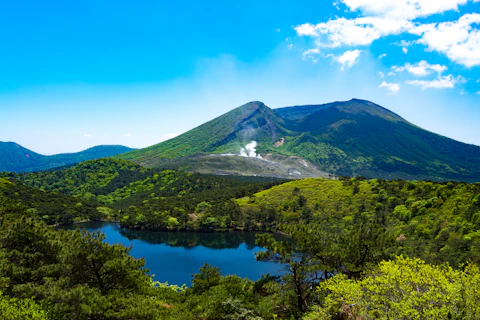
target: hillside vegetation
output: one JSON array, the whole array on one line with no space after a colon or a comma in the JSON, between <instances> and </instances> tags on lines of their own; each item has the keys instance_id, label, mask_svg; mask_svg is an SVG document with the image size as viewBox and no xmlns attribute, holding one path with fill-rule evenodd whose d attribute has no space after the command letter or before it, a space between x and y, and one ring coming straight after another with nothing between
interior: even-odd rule
<instances>
[{"instance_id":1,"label":"hillside vegetation","mask_svg":"<svg viewBox=\"0 0 480 320\"><path fill-rule=\"evenodd\" d=\"M123 226L134 228L160 230L183 229L208 231L237 228L244 229L257 229L246 217L234 215L239 211L233 199L252 194L282 182L281 180L258 177L222 177L177 171L145 168L129 161L109 159L101 159L82 163L76 166L62 170L20 174L4 173L6 177L19 180L31 187L74 197L80 201L99 203L96 215L96 219L120 220Z\"/></svg>"},{"instance_id":2,"label":"hillside vegetation","mask_svg":"<svg viewBox=\"0 0 480 320\"><path fill-rule=\"evenodd\" d=\"M422 258L428 262L439 263L447 261L454 265L470 260L480 263L480 184L470 184L453 182L443 183L421 181L415 182L399 181L345 179L341 181L318 179L306 179L286 183L238 200L242 212L251 215L272 215L283 218L287 222L293 222L318 223L321 229L328 233L336 236L353 231L363 219L371 220L390 232L392 239L396 239L397 246L395 250L396 254L405 254Z\"/></svg>"},{"instance_id":3,"label":"hillside vegetation","mask_svg":"<svg viewBox=\"0 0 480 320\"><path fill-rule=\"evenodd\" d=\"M48 224L69 224L78 221L101 219L102 217L96 209L101 205L94 201L75 198L64 194L44 191L34 188L29 187L25 185L17 180L4 178L0 178L0 196L10 201L10 203L24 209L30 214Z\"/></svg>"}]
</instances>

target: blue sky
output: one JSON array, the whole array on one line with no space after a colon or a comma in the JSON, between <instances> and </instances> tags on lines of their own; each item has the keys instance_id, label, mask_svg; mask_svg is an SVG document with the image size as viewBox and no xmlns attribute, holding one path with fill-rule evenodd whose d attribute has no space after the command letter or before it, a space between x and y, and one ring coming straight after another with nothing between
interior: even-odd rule
<instances>
[{"instance_id":1,"label":"blue sky","mask_svg":"<svg viewBox=\"0 0 480 320\"><path fill-rule=\"evenodd\" d=\"M317 104L354 98L371 100L397 113L413 123L431 131L465 142L480 145L480 2L476 0L394 0L280 1L148 1L144 0L90 1L7 1L0 3L0 97L0 141L14 141L43 154L78 151L98 144L121 144L133 147L146 147L186 131L249 101L260 100L273 108L303 104Z\"/></svg>"}]
</instances>

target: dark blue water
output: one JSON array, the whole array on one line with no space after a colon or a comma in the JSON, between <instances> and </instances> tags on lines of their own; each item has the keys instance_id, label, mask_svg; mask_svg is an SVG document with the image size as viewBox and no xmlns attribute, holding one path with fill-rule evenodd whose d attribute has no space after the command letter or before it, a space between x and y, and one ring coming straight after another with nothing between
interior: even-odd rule
<instances>
[{"instance_id":1,"label":"dark blue water","mask_svg":"<svg viewBox=\"0 0 480 320\"><path fill-rule=\"evenodd\" d=\"M95 231L99 230L106 235L106 241L111 244L118 243L128 246L132 245L131 255L136 258L145 258L146 266L155 277L155 281L166 282L179 285L191 285L191 274L198 273L201 266L206 263L220 268L223 275L235 275L256 281L264 274L279 275L283 274L281 265L256 261L254 253L263 250L255 245L255 233L249 232L201 233L173 232L156 232L121 229L118 224L110 223L91 222L62 227L64 229L85 228L90 231Z\"/></svg>"}]
</instances>

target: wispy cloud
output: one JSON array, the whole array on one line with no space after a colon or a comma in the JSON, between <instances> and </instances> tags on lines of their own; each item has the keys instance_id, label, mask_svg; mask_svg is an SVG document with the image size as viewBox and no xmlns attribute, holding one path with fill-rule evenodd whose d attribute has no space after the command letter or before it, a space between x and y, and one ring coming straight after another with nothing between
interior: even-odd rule
<instances>
[{"instance_id":1,"label":"wispy cloud","mask_svg":"<svg viewBox=\"0 0 480 320\"><path fill-rule=\"evenodd\" d=\"M362 51L360 50L355 50L351 51L346 51L345 53L335 59L341 64L342 64L342 71L346 67L350 68L351 67L356 63Z\"/></svg>"},{"instance_id":2,"label":"wispy cloud","mask_svg":"<svg viewBox=\"0 0 480 320\"><path fill-rule=\"evenodd\" d=\"M134 136L130 133L126 133L121 135L124 137L130 137Z\"/></svg>"},{"instance_id":3,"label":"wispy cloud","mask_svg":"<svg viewBox=\"0 0 480 320\"><path fill-rule=\"evenodd\" d=\"M86 138L89 138L94 137L90 134L84 134L83 136Z\"/></svg>"},{"instance_id":4,"label":"wispy cloud","mask_svg":"<svg viewBox=\"0 0 480 320\"><path fill-rule=\"evenodd\" d=\"M387 56L387 54L385 53L380 55L379 54L378 59L381 59Z\"/></svg>"},{"instance_id":5,"label":"wispy cloud","mask_svg":"<svg viewBox=\"0 0 480 320\"><path fill-rule=\"evenodd\" d=\"M432 72L436 72L440 75L442 73L447 70L447 67L442 65L436 64L431 65L427 61L423 60L418 63L413 64L407 63L403 66L392 66L392 70L396 72L399 72L406 71L416 76L425 76L431 74Z\"/></svg>"},{"instance_id":6,"label":"wispy cloud","mask_svg":"<svg viewBox=\"0 0 480 320\"><path fill-rule=\"evenodd\" d=\"M386 88L389 93L394 94L396 94L400 89L400 88L399 84L393 83L388 83L384 81L384 83L383 81L379 87L380 88Z\"/></svg>"},{"instance_id":7,"label":"wispy cloud","mask_svg":"<svg viewBox=\"0 0 480 320\"><path fill-rule=\"evenodd\" d=\"M317 48L312 48L314 49L309 49L305 51L304 51L302 55L304 60L308 60L308 59L312 60L313 63L317 63L318 59L316 57L320 54L320 50Z\"/></svg>"},{"instance_id":8,"label":"wispy cloud","mask_svg":"<svg viewBox=\"0 0 480 320\"><path fill-rule=\"evenodd\" d=\"M447 76L440 77L437 79L428 81L424 80L411 80L407 81L407 84L420 87L424 90L430 88L435 88L439 89L444 88L454 88L457 83L464 83L465 79L461 76L455 77L451 75L447 75Z\"/></svg>"}]
</instances>

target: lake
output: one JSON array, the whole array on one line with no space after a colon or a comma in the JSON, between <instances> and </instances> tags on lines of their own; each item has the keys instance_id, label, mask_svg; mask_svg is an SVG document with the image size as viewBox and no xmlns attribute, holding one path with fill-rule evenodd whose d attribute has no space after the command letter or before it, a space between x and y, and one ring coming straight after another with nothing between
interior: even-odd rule
<instances>
[{"instance_id":1,"label":"lake","mask_svg":"<svg viewBox=\"0 0 480 320\"><path fill-rule=\"evenodd\" d=\"M166 282L179 285L191 285L191 274L199 272L199 268L205 263L221 268L222 275L231 275L235 274L240 277L245 277L255 281L259 279L262 274L283 275L282 266L272 263L255 261L255 253L263 249L255 245L255 232L194 233L190 232L158 232L123 229L116 223L89 222L60 227L64 229L84 228L90 231L102 231L106 236L106 241L111 244L117 243L133 247L130 253L134 258L145 258L146 266L155 277L155 281Z\"/></svg>"}]
</instances>

